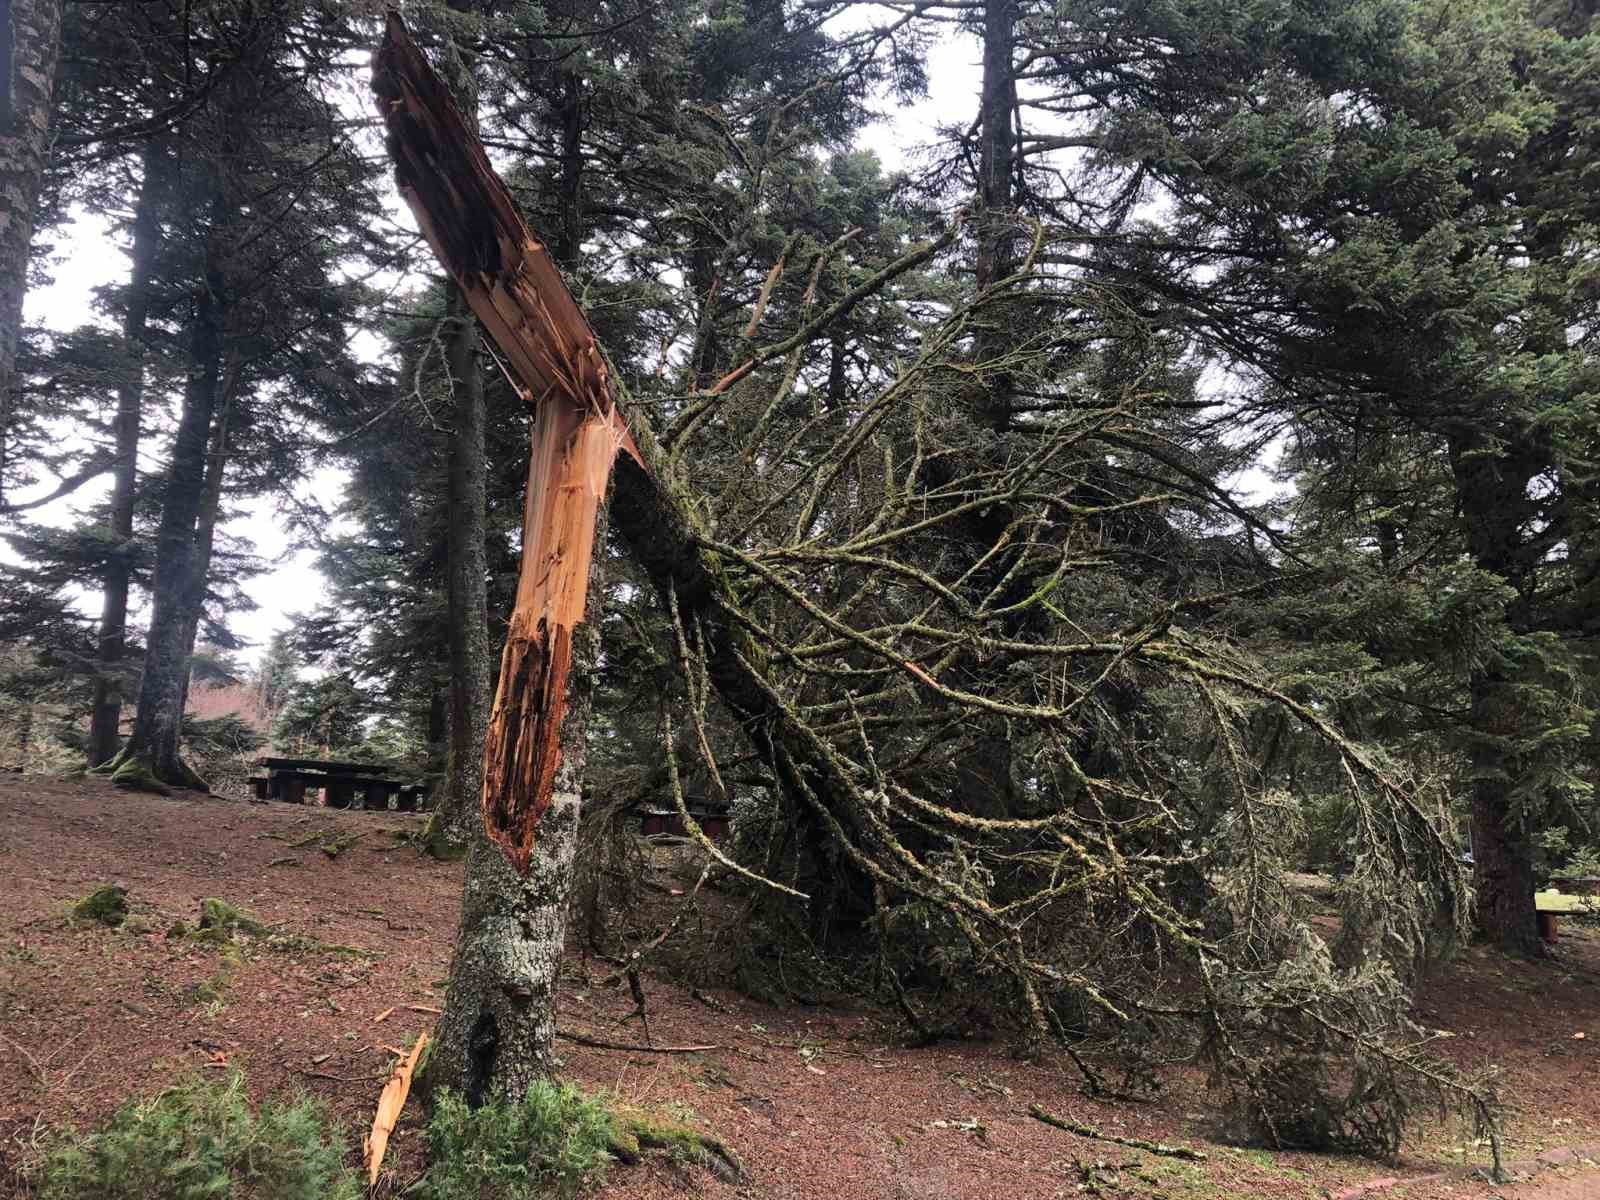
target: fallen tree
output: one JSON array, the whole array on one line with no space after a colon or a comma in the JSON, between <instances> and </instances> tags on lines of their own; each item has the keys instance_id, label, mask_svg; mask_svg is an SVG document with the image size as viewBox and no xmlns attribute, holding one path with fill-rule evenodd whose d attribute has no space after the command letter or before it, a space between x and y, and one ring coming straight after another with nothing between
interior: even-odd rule
<instances>
[{"instance_id":1,"label":"fallen tree","mask_svg":"<svg viewBox=\"0 0 1600 1200\"><path fill-rule=\"evenodd\" d=\"M660 596L676 654L677 688L662 698L663 747L674 797L691 832L677 761L680 731L716 781L713 695L771 773L769 820L812 824L837 870L861 880L883 977L913 1025L926 1023L898 978L906 947L1001 996L1020 1038L1036 1050L1061 1046L1095 1091L1138 1089L1170 1058L1205 1057L1242 1131L1279 1144L1394 1151L1420 1098L1445 1097L1492 1127L1493 1091L1430 1058L1407 1020L1407 979L1438 933L1461 929L1469 905L1449 841L1392 770L1202 621L1216 596L1145 597L1120 586L1096 548L1110 517L1174 504L1162 488L1108 500L1083 482L1163 395L1154 371L1104 377L1082 404L1028 425L981 470L956 478L929 465L949 452L946 388L998 367L970 361L974 327L1025 294L1037 325L1017 329L1002 363L1009 383L1057 374L1068 349L1050 329L1104 328L1124 358L1160 354L1132 314L1045 267L1046 229L1012 270L917 331L915 349L884 365L862 403L823 415L791 401L806 352L866 297L909 286L960 234L905 250L831 304L801 311L794 333L752 349L720 378L678 400L662 433L626 397L543 246L521 221L476 140L394 16L373 72L403 193L536 410L522 576L486 751L483 831L470 852L460 943L430 1076L481 1100L552 1070L555 988L595 641L591 549L613 456L623 451L610 519ZM1357 870L1343 892L1343 929L1332 948L1302 917L1282 878L1298 810L1248 753L1240 734L1261 711L1281 714L1318 745L1349 793ZM1003 730L1033 772L1021 811L981 817L949 803L974 715ZM785 905L816 901L775 869L793 861L792 838L787 851L730 865ZM733 470L705 472L697 453L710 434L746 448ZM987 546L972 536L970 513L1001 511Z\"/></svg>"}]
</instances>

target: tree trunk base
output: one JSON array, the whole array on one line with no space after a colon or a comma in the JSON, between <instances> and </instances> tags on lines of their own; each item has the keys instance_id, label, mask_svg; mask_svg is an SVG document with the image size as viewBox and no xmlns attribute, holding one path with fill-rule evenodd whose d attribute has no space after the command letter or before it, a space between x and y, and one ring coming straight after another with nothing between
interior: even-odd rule
<instances>
[{"instance_id":1,"label":"tree trunk base","mask_svg":"<svg viewBox=\"0 0 1600 1200\"><path fill-rule=\"evenodd\" d=\"M468 847L459 830L455 829L443 809L436 808L428 814L428 818L418 837L421 847L426 854L440 862L456 862L465 857Z\"/></svg>"},{"instance_id":2,"label":"tree trunk base","mask_svg":"<svg viewBox=\"0 0 1600 1200\"><path fill-rule=\"evenodd\" d=\"M157 772L151 755L136 753L125 749L112 759L86 773L106 777L117 787L125 790L146 792L169 796L174 788L210 793L209 784L180 758L174 758L173 768L164 773Z\"/></svg>"}]
</instances>

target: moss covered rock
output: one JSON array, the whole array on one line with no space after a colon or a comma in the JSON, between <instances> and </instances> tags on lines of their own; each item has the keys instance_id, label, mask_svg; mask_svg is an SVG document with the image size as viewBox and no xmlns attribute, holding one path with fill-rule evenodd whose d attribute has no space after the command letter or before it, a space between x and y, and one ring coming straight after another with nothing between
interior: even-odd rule
<instances>
[{"instance_id":1,"label":"moss covered rock","mask_svg":"<svg viewBox=\"0 0 1600 1200\"><path fill-rule=\"evenodd\" d=\"M266 933L267 927L249 913L218 898L205 898L200 901L200 918L194 936L206 941L221 942L230 940L235 932L251 935L260 935Z\"/></svg>"},{"instance_id":2,"label":"moss covered rock","mask_svg":"<svg viewBox=\"0 0 1600 1200\"><path fill-rule=\"evenodd\" d=\"M99 887L75 903L71 909L74 919L92 921L112 927L121 926L127 918L129 910L126 888L119 884L112 884Z\"/></svg>"}]
</instances>

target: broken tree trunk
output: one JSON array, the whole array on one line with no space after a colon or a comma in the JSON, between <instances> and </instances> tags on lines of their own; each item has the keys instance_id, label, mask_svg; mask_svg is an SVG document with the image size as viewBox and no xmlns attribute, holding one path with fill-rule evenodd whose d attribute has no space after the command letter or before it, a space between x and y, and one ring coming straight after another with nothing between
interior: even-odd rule
<instances>
[{"instance_id":1,"label":"broken tree trunk","mask_svg":"<svg viewBox=\"0 0 1600 1200\"><path fill-rule=\"evenodd\" d=\"M401 19L391 12L384 41L375 58L373 82L387 125L398 185L439 259L508 361L512 383L535 409L519 588L485 745L482 803L486 831L522 874L527 874L535 830L548 805L557 767L573 627L583 619L597 519L617 451L633 449L594 334L545 245L529 230L447 88L411 40Z\"/></svg>"},{"instance_id":2,"label":"broken tree trunk","mask_svg":"<svg viewBox=\"0 0 1600 1200\"><path fill-rule=\"evenodd\" d=\"M422 1085L455 1089L475 1106L497 1096L520 1096L533 1080L554 1071L555 1000L579 814L586 725L598 646L593 550L617 450L634 451L593 333L546 248L525 225L445 84L432 70L394 14L374 61L373 86L386 122L399 187L438 257L507 361L510 380L534 410L519 584L483 749L482 815L469 844L463 907L446 1004Z\"/></svg>"},{"instance_id":3,"label":"broken tree trunk","mask_svg":"<svg viewBox=\"0 0 1600 1200\"><path fill-rule=\"evenodd\" d=\"M652 470L665 462L646 429L643 457L617 408L614 385L592 331L544 245L528 229L446 88L411 40L402 21L391 13L384 42L374 59L373 86L387 125L399 187L434 250L507 360L507 375L535 410L519 587L485 745L482 825L469 850L463 911L446 1007L422 1085L458 1089L471 1104L522 1092L533 1079L552 1072L556 986L578 815L583 749L598 621L585 620L597 525L618 451L626 451L617 501L622 531L659 589L674 592L689 614L706 620L713 681L788 793L820 809L854 836L847 786L836 765L798 730L761 675L765 657L739 623L731 588L699 536L691 498Z\"/></svg>"}]
</instances>

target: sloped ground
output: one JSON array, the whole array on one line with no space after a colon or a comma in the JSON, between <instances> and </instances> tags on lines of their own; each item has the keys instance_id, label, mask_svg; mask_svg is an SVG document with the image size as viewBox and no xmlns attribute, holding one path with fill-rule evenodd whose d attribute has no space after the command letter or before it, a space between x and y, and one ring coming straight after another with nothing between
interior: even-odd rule
<instances>
[{"instance_id":1,"label":"sloped ground","mask_svg":"<svg viewBox=\"0 0 1600 1200\"><path fill-rule=\"evenodd\" d=\"M323 1098L347 1129L353 1159L395 1047L408 1046L442 1002L461 871L423 859L396 839L416 818L204 799L129 796L102 784L5 775L0 777L0 1189L17 1186L10 1170L53 1125L95 1122L129 1096L158 1088L183 1073L242 1066L256 1096L302 1088ZM724 990L696 999L664 978L646 978L654 1043L716 1045L693 1055L612 1052L565 1042L568 1075L584 1086L700 1120L718 1131L747 1161L748 1179L733 1185L670 1163L615 1171L603 1196L965 1200L1093 1195L1191 1200L1321 1196L1393 1176L1408 1200L1491 1195L1558 1200L1600 1197L1600 1176L1579 1159L1541 1169L1532 1181L1496 1189L1468 1178L1459 1164L1483 1161L1483 1152L1453 1125L1428 1130L1398 1169L1341 1158L1253 1151L1205 1143L1212 1122L1201 1080L1181 1079L1154 1105L1097 1104L1060 1065L1017 1062L999 1045L973 1043L904 1049L893 1022L874 1012L761 1006ZM1420 1022L1452 1034L1441 1047L1463 1064L1499 1063L1514 1109L1508 1156L1523 1160L1548 1147L1600 1144L1600 939L1569 932L1557 963L1531 966L1473 950L1431 982L1417 1009ZM597 986L610 967L573 956L562 1003L563 1027L608 1041L635 1043L642 1035L627 990ZM233 953L167 934L178 919L193 923L206 896L244 907L273 927L275 942L249 941ZM1208 1161L1194 1164L1059 1132L1028 1117L1029 1102L1118 1134L1204 1148ZM128 887L134 918L120 931L66 921L69 904L107 881ZM402 1119L383 1192L402 1189L421 1169L416 1106ZM362 837L331 858L312 834Z\"/></svg>"}]
</instances>

